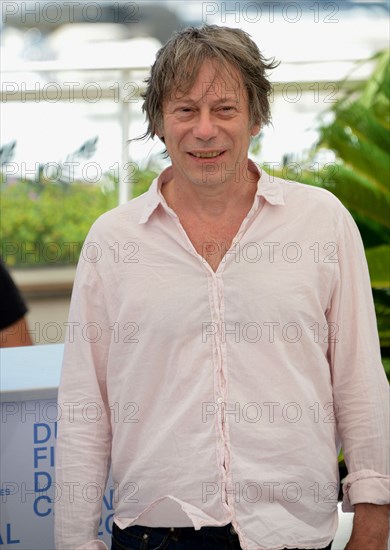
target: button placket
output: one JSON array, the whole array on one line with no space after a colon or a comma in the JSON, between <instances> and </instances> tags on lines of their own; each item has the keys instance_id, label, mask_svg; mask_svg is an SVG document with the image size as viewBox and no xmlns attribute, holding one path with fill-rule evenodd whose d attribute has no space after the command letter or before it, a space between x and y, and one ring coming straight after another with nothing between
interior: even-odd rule
<instances>
[{"instance_id":1,"label":"button placket","mask_svg":"<svg viewBox=\"0 0 390 550\"><path fill-rule=\"evenodd\" d=\"M224 321L224 302L223 281L220 275L213 276L213 285L215 285L215 298L214 303L216 306L220 330L219 331L220 337L216 339L216 344L218 351L218 355L217 384L216 389L218 393L217 398L220 426L219 432L221 439L221 465L223 473L224 487L227 487L227 482L230 477L229 471L230 469L230 455L228 443L226 420L226 410L225 408L227 399L226 360L226 341L223 333ZM230 502L229 495L225 489L224 502L229 506Z\"/></svg>"},{"instance_id":2,"label":"button placket","mask_svg":"<svg viewBox=\"0 0 390 550\"><path fill-rule=\"evenodd\" d=\"M210 269L208 273L208 279L209 301L212 322L217 329L212 336L212 350L214 373L214 401L217 405L217 413L215 418L216 424L215 424L217 443L217 451L219 459L219 463L222 469L220 477L222 485L226 482L224 468L224 439L222 427L222 406L223 398L220 385L220 375L222 358L221 353L221 340L220 335L221 327L219 311L219 304L217 282L216 274Z\"/></svg>"}]
</instances>

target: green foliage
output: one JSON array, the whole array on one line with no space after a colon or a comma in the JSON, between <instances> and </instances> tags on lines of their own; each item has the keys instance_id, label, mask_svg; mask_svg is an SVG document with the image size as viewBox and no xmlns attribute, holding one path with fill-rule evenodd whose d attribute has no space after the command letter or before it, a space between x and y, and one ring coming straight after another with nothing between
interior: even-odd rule
<instances>
[{"instance_id":1,"label":"green foliage","mask_svg":"<svg viewBox=\"0 0 390 550\"><path fill-rule=\"evenodd\" d=\"M390 357L384 357L386 358L382 358L382 362L388 379L390 380Z\"/></svg>"},{"instance_id":2,"label":"green foliage","mask_svg":"<svg viewBox=\"0 0 390 550\"><path fill-rule=\"evenodd\" d=\"M1 254L9 267L27 267L43 265L69 265L76 264L85 238L91 225L100 215L118 204L118 181L111 175L105 175L106 181L111 181L112 190L104 193L99 186L77 182L65 185L49 183L42 180L35 182L27 180L19 180L7 185L3 182L1 186L2 249ZM137 196L147 190L155 176L154 172L138 172L134 177L133 195Z\"/></svg>"},{"instance_id":3,"label":"green foliage","mask_svg":"<svg viewBox=\"0 0 390 550\"><path fill-rule=\"evenodd\" d=\"M390 52L386 51L375 56L377 64L371 77L362 85L346 94L333 108L334 119L332 123L320 127L320 140L315 149L326 148L335 152L337 169L332 190L352 212L380 224L382 234L386 235L385 239L388 243L390 223L390 197L389 193L390 173L389 151L390 143L389 121L390 105L389 71L390 59Z\"/></svg>"},{"instance_id":4,"label":"green foliage","mask_svg":"<svg viewBox=\"0 0 390 550\"><path fill-rule=\"evenodd\" d=\"M372 75L362 86L346 95L334 108L334 121L330 124L321 126L321 137L316 149L326 147L336 153L337 165L332 190L352 213L361 231L366 250L366 255L369 267L378 323L379 333L383 355L388 355L390 350L390 243L390 192L390 161L389 157L390 139L389 123L390 103L389 69L390 63L390 51L385 51L375 56L376 66ZM385 366L389 377L388 361Z\"/></svg>"}]
</instances>

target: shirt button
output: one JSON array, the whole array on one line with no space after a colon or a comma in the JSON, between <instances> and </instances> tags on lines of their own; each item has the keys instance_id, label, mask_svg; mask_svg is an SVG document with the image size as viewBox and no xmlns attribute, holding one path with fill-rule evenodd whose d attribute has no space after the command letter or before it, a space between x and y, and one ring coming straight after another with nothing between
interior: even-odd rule
<instances>
[{"instance_id":1,"label":"shirt button","mask_svg":"<svg viewBox=\"0 0 390 550\"><path fill-rule=\"evenodd\" d=\"M223 398L222 397L218 397L217 401L219 404L223 403Z\"/></svg>"},{"instance_id":2,"label":"shirt button","mask_svg":"<svg viewBox=\"0 0 390 550\"><path fill-rule=\"evenodd\" d=\"M145 533L143 536L143 539L148 539L149 537L149 535Z\"/></svg>"}]
</instances>

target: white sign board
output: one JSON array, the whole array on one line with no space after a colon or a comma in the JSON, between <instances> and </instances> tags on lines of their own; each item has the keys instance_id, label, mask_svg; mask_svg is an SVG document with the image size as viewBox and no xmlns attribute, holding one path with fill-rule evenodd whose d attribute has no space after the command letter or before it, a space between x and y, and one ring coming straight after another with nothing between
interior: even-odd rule
<instances>
[{"instance_id":1,"label":"white sign board","mask_svg":"<svg viewBox=\"0 0 390 550\"><path fill-rule=\"evenodd\" d=\"M10 550L54 550L54 502L60 495L54 478L57 405L56 400L41 400L1 402L0 435L1 452L0 471L1 484L0 489L1 496L0 515L0 548ZM113 511L113 493L112 484L109 480L103 502L103 509L99 535L110 548Z\"/></svg>"}]
</instances>

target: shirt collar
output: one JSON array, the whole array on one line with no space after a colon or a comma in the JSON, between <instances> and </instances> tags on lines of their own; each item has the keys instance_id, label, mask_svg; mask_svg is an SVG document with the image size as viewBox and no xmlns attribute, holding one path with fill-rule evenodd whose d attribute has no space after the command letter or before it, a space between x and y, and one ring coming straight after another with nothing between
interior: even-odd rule
<instances>
[{"instance_id":1,"label":"shirt collar","mask_svg":"<svg viewBox=\"0 0 390 550\"><path fill-rule=\"evenodd\" d=\"M285 205L283 190L280 179L275 176L270 176L266 171L253 161L250 159L248 159L248 169L257 173L259 176L256 195L265 199L269 204L274 205Z\"/></svg>"},{"instance_id":2,"label":"shirt collar","mask_svg":"<svg viewBox=\"0 0 390 550\"><path fill-rule=\"evenodd\" d=\"M168 206L163 195L162 196L161 189L162 185L172 179L172 166L169 166L161 172L159 176L154 179L147 193L147 201L146 205L143 210L141 216L139 220L139 225L147 222L152 214L157 208L161 204L164 208L168 208Z\"/></svg>"},{"instance_id":3,"label":"shirt collar","mask_svg":"<svg viewBox=\"0 0 390 550\"><path fill-rule=\"evenodd\" d=\"M252 160L248 158L248 169L253 172L257 173L259 177L257 185L256 195L265 199L270 205L283 205L285 204L282 186L279 179L275 176L271 176ZM161 191L162 185L172 179L172 166L169 166L157 177L153 181L147 193L147 202L143 210L138 224L143 224L147 222L152 214L160 204L166 209L169 208Z\"/></svg>"}]
</instances>

